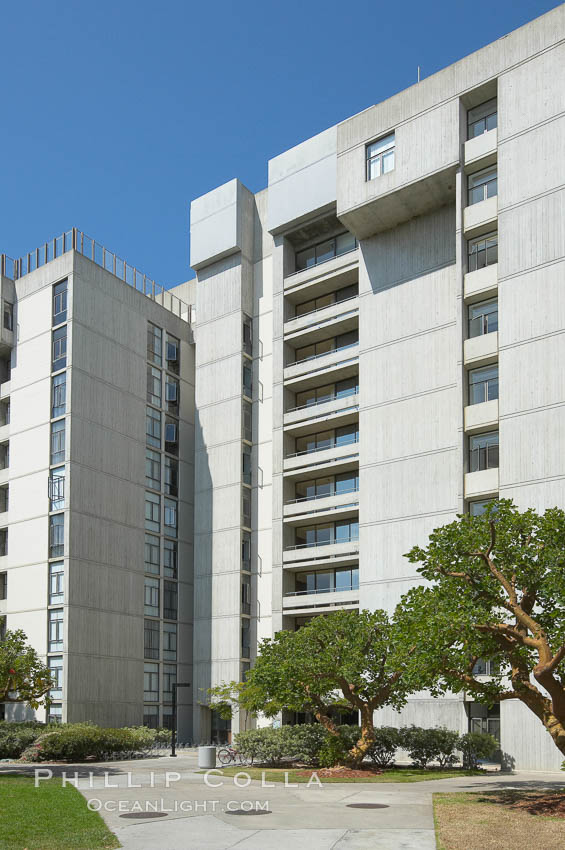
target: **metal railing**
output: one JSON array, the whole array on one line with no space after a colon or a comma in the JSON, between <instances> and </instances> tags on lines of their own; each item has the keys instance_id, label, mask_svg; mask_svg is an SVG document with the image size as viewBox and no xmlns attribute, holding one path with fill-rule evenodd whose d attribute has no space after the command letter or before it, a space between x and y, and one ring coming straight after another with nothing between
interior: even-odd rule
<instances>
[{"instance_id":1,"label":"metal railing","mask_svg":"<svg viewBox=\"0 0 565 850\"><path fill-rule=\"evenodd\" d=\"M359 441L359 435L355 434L351 439L336 441L335 437L328 441L324 441L324 445L321 446L292 453L287 454L284 459L286 459L314 453L334 448L358 443Z\"/></svg>"},{"instance_id":2,"label":"metal railing","mask_svg":"<svg viewBox=\"0 0 565 850\"><path fill-rule=\"evenodd\" d=\"M498 378L494 378L470 384L469 391L469 404L472 405L498 399L499 397L499 382Z\"/></svg>"},{"instance_id":3,"label":"metal railing","mask_svg":"<svg viewBox=\"0 0 565 850\"><path fill-rule=\"evenodd\" d=\"M469 466L470 472L484 471L490 469L499 467L499 445L497 443L484 446L480 446L469 450Z\"/></svg>"},{"instance_id":4,"label":"metal railing","mask_svg":"<svg viewBox=\"0 0 565 850\"><path fill-rule=\"evenodd\" d=\"M285 324L295 320L305 318L338 305L345 304L351 301L358 299L358 293L354 296L349 297L339 301L335 301L331 303L315 309L306 313L297 314L285 320Z\"/></svg>"},{"instance_id":5,"label":"metal railing","mask_svg":"<svg viewBox=\"0 0 565 850\"><path fill-rule=\"evenodd\" d=\"M468 188L468 205L473 205L487 199L497 196L497 178L496 176L482 183Z\"/></svg>"},{"instance_id":6,"label":"metal railing","mask_svg":"<svg viewBox=\"0 0 565 850\"><path fill-rule=\"evenodd\" d=\"M317 494L313 496L306 496L288 500L285 503L285 505L297 504L299 503L313 501L320 499L349 494L350 493L355 493L359 492L359 487L355 486L337 491L333 485L328 493Z\"/></svg>"},{"instance_id":7,"label":"metal railing","mask_svg":"<svg viewBox=\"0 0 565 850\"><path fill-rule=\"evenodd\" d=\"M315 548L323 546L327 546L337 544L359 542L359 537L357 536L348 535L348 536L337 537L333 536L326 540L310 542L311 543L304 543L296 544L286 547L285 546L285 551L292 551L304 548Z\"/></svg>"},{"instance_id":8,"label":"metal railing","mask_svg":"<svg viewBox=\"0 0 565 850\"><path fill-rule=\"evenodd\" d=\"M70 251L75 250L124 282L187 322L192 320L191 307L162 286L76 228L71 229L14 261L5 254L1 255L1 273L16 280Z\"/></svg>"},{"instance_id":9,"label":"metal railing","mask_svg":"<svg viewBox=\"0 0 565 850\"><path fill-rule=\"evenodd\" d=\"M283 595L286 597L294 597L308 595L317 595L326 593L345 592L355 590L359 590L359 584L350 584L342 587L323 588L312 590L295 591L287 592Z\"/></svg>"},{"instance_id":10,"label":"metal railing","mask_svg":"<svg viewBox=\"0 0 565 850\"><path fill-rule=\"evenodd\" d=\"M297 360L291 363L287 364L289 367L297 365L318 359L326 356L332 354L343 351L350 348L358 346L359 343L358 340L343 346L333 348L323 352L319 354L315 354L308 357Z\"/></svg>"}]
</instances>

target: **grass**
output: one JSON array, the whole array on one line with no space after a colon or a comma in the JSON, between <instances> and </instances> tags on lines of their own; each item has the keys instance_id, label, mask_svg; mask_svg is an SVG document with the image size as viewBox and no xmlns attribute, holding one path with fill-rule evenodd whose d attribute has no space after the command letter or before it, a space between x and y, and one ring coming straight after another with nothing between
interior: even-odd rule
<instances>
[{"instance_id":1,"label":"grass","mask_svg":"<svg viewBox=\"0 0 565 850\"><path fill-rule=\"evenodd\" d=\"M62 787L60 778L41 781L38 788L34 788L34 778L21 775L0 775L0 850L109 850L120 847L118 840L108 829L99 814L88 809L85 798L73 786Z\"/></svg>"},{"instance_id":2,"label":"grass","mask_svg":"<svg viewBox=\"0 0 565 850\"><path fill-rule=\"evenodd\" d=\"M459 769L450 769L440 770L436 769L400 768L396 769L392 768L379 775L359 778L345 777L320 777L320 783L384 783L399 782L403 783L452 778L464 776L483 775L482 770L470 771ZM285 773L288 773L288 783L305 783L309 782L309 777L299 773L302 769L280 768L264 768L240 766L238 767L225 767L220 769L223 775L232 776L242 771L248 774L251 779L261 780L264 774L265 781L272 782L285 782Z\"/></svg>"},{"instance_id":3,"label":"grass","mask_svg":"<svg viewBox=\"0 0 565 850\"><path fill-rule=\"evenodd\" d=\"M565 847L565 817L556 817L542 813L552 810L552 801L561 800L561 812L565 815L564 793L560 792L504 790L504 791L433 793L434 817L438 850L532 850L555 850L560 847Z\"/></svg>"}]
</instances>

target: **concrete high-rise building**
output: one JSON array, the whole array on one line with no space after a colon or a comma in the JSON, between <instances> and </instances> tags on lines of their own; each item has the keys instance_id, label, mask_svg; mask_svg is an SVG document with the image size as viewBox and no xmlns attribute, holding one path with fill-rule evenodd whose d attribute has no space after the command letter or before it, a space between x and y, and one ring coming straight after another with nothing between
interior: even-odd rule
<instances>
[{"instance_id":1,"label":"concrete high-rise building","mask_svg":"<svg viewBox=\"0 0 565 850\"><path fill-rule=\"evenodd\" d=\"M565 9L563 5L468 57L268 161L268 187L254 195L235 179L191 203L191 263L197 279L163 292L76 230L12 265L3 260L0 404L3 460L0 524L0 590L9 628L21 627L64 676L54 707L65 720L90 719L108 723L169 723L172 676L192 684L181 693L181 734L198 741L225 735L225 725L208 706L207 687L246 676L261 639L337 609L391 608L420 578L403 555L461 512L479 513L490 498L511 497L520 508L565 507L565 455L560 444L565 420L565 390L559 365L565 350L565 86ZM491 731L520 768L558 768L562 759L539 722L516 700L488 710L462 695L436 700L417 694L400 715L383 710L380 721ZM235 715L232 732L245 720Z\"/></svg>"}]
</instances>

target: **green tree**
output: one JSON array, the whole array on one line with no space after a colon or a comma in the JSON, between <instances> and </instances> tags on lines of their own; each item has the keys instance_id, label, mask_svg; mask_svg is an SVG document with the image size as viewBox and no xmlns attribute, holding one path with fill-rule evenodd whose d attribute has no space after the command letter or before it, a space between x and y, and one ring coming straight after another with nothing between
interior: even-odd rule
<instances>
[{"instance_id":1,"label":"green tree","mask_svg":"<svg viewBox=\"0 0 565 850\"><path fill-rule=\"evenodd\" d=\"M433 585L414 588L403 598L400 618L406 647L418 640L421 649L416 658L434 693L469 691L481 703L492 704L508 699L519 699L539 718L561 752L565 751L565 512L555 507L540 515L532 509L520 512L509 499L491 503L480 517L462 515L454 522L433 531L426 548L415 547L407 555L410 562L422 564L417 571ZM475 673L477 659L490 659L492 676L485 678Z\"/></svg>"},{"instance_id":2,"label":"green tree","mask_svg":"<svg viewBox=\"0 0 565 850\"><path fill-rule=\"evenodd\" d=\"M22 630L6 631L4 638L0 642L0 703L27 703L36 710L43 702L47 701L46 695L53 684L50 670L40 659L37 653L27 642L27 635Z\"/></svg>"},{"instance_id":3,"label":"green tree","mask_svg":"<svg viewBox=\"0 0 565 850\"><path fill-rule=\"evenodd\" d=\"M361 737L349 752L348 761L354 765L360 763L375 741L373 714L376 709L389 704L398 709L405 703L407 694L417 688L408 670L411 648L401 655L396 651L395 626L383 610L359 612L342 611L315 618L297 631L281 631L272 639L264 639L260 645L257 659L239 696L240 703L254 713L261 712L271 717L283 710L312 713L331 735L339 737L339 728L332 716L332 709L343 708L360 712Z\"/></svg>"}]
</instances>

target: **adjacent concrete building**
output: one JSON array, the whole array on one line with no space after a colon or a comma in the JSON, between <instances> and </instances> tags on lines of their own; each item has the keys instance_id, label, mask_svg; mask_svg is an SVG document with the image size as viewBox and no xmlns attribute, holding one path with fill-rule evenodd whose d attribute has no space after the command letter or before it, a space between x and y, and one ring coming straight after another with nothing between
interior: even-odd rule
<instances>
[{"instance_id":1,"label":"adjacent concrete building","mask_svg":"<svg viewBox=\"0 0 565 850\"><path fill-rule=\"evenodd\" d=\"M64 677L53 709L64 719L88 718L106 723L169 723L172 676L192 685L179 693L181 734L198 741L225 736L228 729L209 707L207 687L246 676L261 639L338 608L390 608L420 578L403 554L460 512L478 513L490 498L512 497L521 508L565 506L565 387L559 365L565 348L565 85L565 11L563 5L431 77L270 160L268 186L255 196L235 179L191 203L191 262L197 280L164 292L75 230L15 264L3 260L0 405L5 511L0 514L1 573L6 575L0 608L10 628L21 627ZM559 768L561 758L539 723L515 700L489 711L464 695L434 701L423 694L413 698L401 715L383 711L382 721L492 731L519 768ZM236 715L232 732L246 721Z\"/></svg>"}]
</instances>

